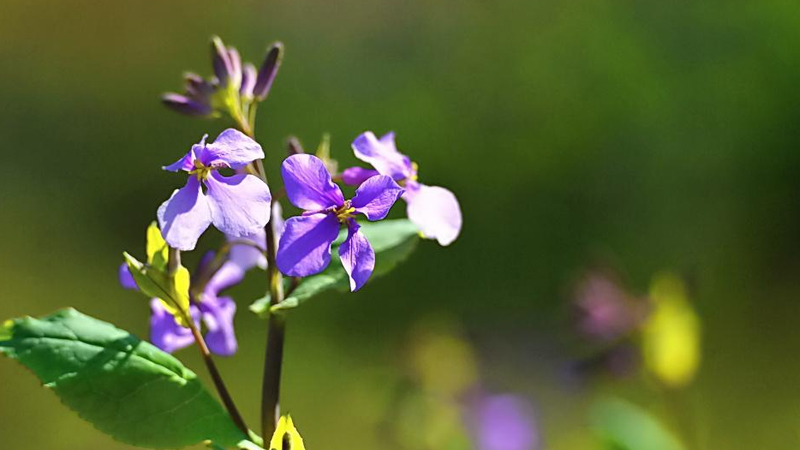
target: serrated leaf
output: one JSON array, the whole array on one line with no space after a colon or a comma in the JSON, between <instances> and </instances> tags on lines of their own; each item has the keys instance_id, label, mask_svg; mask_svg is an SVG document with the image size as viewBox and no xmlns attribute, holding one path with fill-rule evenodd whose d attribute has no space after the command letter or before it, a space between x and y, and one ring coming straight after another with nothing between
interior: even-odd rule
<instances>
[{"instance_id":1,"label":"serrated leaf","mask_svg":"<svg viewBox=\"0 0 800 450\"><path fill-rule=\"evenodd\" d=\"M366 236L376 253L376 264L371 279L388 273L411 253L419 240L419 235L416 226L406 219L400 219L361 224L361 230ZM342 229L332 249L332 260L329 266L322 272L302 279L297 288L280 303L271 307L269 294L250 305L250 310L262 317L268 316L271 311L290 309L323 292L330 290L345 291L349 290L349 283L347 275L339 260L337 249L346 237L347 231Z\"/></svg>"},{"instance_id":2,"label":"serrated leaf","mask_svg":"<svg viewBox=\"0 0 800 450\"><path fill-rule=\"evenodd\" d=\"M593 428L607 450L686 450L679 440L654 417L641 408L623 400L612 398L599 401L592 407L591 420Z\"/></svg>"},{"instance_id":3,"label":"serrated leaf","mask_svg":"<svg viewBox=\"0 0 800 450\"><path fill-rule=\"evenodd\" d=\"M46 387L53 390L66 405L100 430L125 443L148 448L180 448L210 439L223 447L234 447L248 438L235 425L221 406L204 387L193 372L182 365L177 359L125 331L71 309L65 309L40 319L26 317L7 322L0 330L0 353L18 361L32 371Z\"/></svg>"}]
</instances>

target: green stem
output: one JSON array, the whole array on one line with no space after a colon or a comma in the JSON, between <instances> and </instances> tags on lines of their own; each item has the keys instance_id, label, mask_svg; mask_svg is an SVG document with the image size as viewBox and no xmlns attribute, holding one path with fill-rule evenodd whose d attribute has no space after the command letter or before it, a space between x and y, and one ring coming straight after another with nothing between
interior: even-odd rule
<instances>
[{"instance_id":1,"label":"green stem","mask_svg":"<svg viewBox=\"0 0 800 450\"><path fill-rule=\"evenodd\" d=\"M180 312L183 319L190 329L198 345L202 357L219 395L222 400L225 407L236 426L242 431L245 436L248 436L248 429L231 396L212 358L208 347L200 331L186 310L179 305L174 299L170 299L175 305ZM173 276L180 266L180 251L171 247L170 246L168 256L168 266L169 274Z\"/></svg>"},{"instance_id":2,"label":"green stem","mask_svg":"<svg viewBox=\"0 0 800 450\"><path fill-rule=\"evenodd\" d=\"M268 328L266 344L262 388L261 423L262 438L268 443L275 431L280 416L279 403L281 377L286 324L284 316L277 314L270 314L268 321ZM266 234L266 243L267 269L269 284L269 291L273 305L283 301L284 297L282 275L276 266L277 238L271 219L265 228ZM241 114L234 117L242 131L250 137L254 138L256 104L253 104L247 117ZM266 174L261 159L253 162L253 170L267 184Z\"/></svg>"}]
</instances>

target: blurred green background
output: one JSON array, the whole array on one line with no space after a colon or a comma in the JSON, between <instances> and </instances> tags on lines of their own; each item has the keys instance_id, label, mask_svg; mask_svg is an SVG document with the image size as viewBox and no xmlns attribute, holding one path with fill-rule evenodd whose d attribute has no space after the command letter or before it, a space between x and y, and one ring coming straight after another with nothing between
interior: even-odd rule
<instances>
[{"instance_id":1,"label":"blurred green background","mask_svg":"<svg viewBox=\"0 0 800 450\"><path fill-rule=\"evenodd\" d=\"M123 249L142 255L145 229L159 205L182 180L159 169L178 158L206 131L214 136L227 124L185 118L165 109L158 100L161 92L180 90L183 70L211 74L207 44L212 33L238 48L245 59L259 62L268 43L279 38L286 44L286 57L268 102L259 109L257 132L275 180L287 135L296 134L312 150L324 132L331 132L333 154L343 168L356 163L348 143L363 130L396 131L400 148L420 164L422 182L450 187L459 197L464 215L463 234L449 249L425 241L402 267L355 294L329 294L290 313L282 401L294 417L310 450L422 448L387 436L396 391L409 380L409 342L430 322L450 324L474 355L481 384L495 393L515 392L533 403L543 449L600 449L589 427L589 407L599 395L623 396L676 429L663 396L644 375L565 382L564 369L577 354L567 314L571 282L596 260L614 265L633 293L645 293L654 273L667 269L684 276L703 324L703 360L695 381L683 393L682 412L695 429L695 449L794 449L800 447L800 335L797 331L800 258L800 3L777 0L693 2L464 0L227 2L41 1L0 1L0 146L5 170L0 181L0 318L43 314L68 305L146 337L149 313L146 300L117 286L116 273ZM76 417L15 362L1 361L0 366L0 437L3 448L74 449L127 449ZM257 423L265 324L245 309L264 289L265 281L254 274L236 290L240 354L218 363L248 421ZM205 377L194 348L177 355ZM211 233L200 242L210 246L220 238Z\"/></svg>"}]
</instances>

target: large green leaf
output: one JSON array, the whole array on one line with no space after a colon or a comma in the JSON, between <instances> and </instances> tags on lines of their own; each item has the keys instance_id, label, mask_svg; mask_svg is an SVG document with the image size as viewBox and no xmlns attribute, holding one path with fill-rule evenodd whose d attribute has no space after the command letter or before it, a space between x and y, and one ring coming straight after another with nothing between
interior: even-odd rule
<instances>
[{"instance_id":1,"label":"large green leaf","mask_svg":"<svg viewBox=\"0 0 800 450\"><path fill-rule=\"evenodd\" d=\"M209 439L225 447L233 447L247 438L234 424L221 406L202 385L195 374L170 355L124 331L72 309L65 309L40 319L28 317L7 321L0 329L0 353L17 360L28 368L69 407L100 430L125 443L148 448L180 448Z\"/></svg>"},{"instance_id":2,"label":"large green leaf","mask_svg":"<svg viewBox=\"0 0 800 450\"><path fill-rule=\"evenodd\" d=\"M679 440L657 419L641 408L625 401L618 399L612 398L599 401L592 407L591 420L595 432L608 450L681 450L685 449Z\"/></svg>"},{"instance_id":3,"label":"large green leaf","mask_svg":"<svg viewBox=\"0 0 800 450\"><path fill-rule=\"evenodd\" d=\"M419 239L418 229L409 221L405 219L379 221L378 222L361 224L361 230L366 236L376 253L376 263L372 278L388 273L411 253ZM270 299L269 295L255 301L250 307L251 311L263 317L273 311L293 308L322 292L330 290L344 291L349 290L349 281L346 273L339 260L337 248L346 237L347 231L343 229L334 243L331 263L323 272L309 277L303 278L299 285L280 303L270 308Z\"/></svg>"}]
</instances>

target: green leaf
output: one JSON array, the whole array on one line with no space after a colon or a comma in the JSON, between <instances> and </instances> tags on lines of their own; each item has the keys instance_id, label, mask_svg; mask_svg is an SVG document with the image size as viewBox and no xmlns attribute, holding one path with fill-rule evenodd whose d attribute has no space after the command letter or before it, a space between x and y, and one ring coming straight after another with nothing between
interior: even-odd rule
<instances>
[{"instance_id":1,"label":"green leaf","mask_svg":"<svg viewBox=\"0 0 800 450\"><path fill-rule=\"evenodd\" d=\"M362 232L366 235L376 254L376 265L371 279L388 273L411 253L419 240L418 230L407 218L398 220L385 220L380 222L360 224ZM337 249L346 237L348 231L342 230L334 244L331 263L323 272L302 279L297 288L280 303L270 308L270 295L255 301L249 309L263 318L271 312L293 308L316 295L329 290L345 291L349 290L349 281L346 273L339 260Z\"/></svg>"},{"instance_id":2,"label":"green leaf","mask_svg":"<svg viewBox=\"0 0 800 450\"><path fill-rule=\"evenodd\" d=\"M685 448L676 437L655 418L646 411L637 406L622 400L613 398L599 401L592 407L591 420L593 428L608 450L685 450Z\"/></svg>"},{"instance_id":3,"label":"green leaf","mask_svg":"<svg viewBox=\"0 0 800 450\"><path fill-rule=\"evenodd\" d=\"M125 443L148 448L180 448L210 439L223 447L233 447L248 438L234 424L221 406L203 386L195 374L170 355L124 331L72 309L65 309L40 319L25 317L6 322L0 329L0 353L18 361L29 369L69 407L100 430Z\"/></svg>"}]
</instances>

